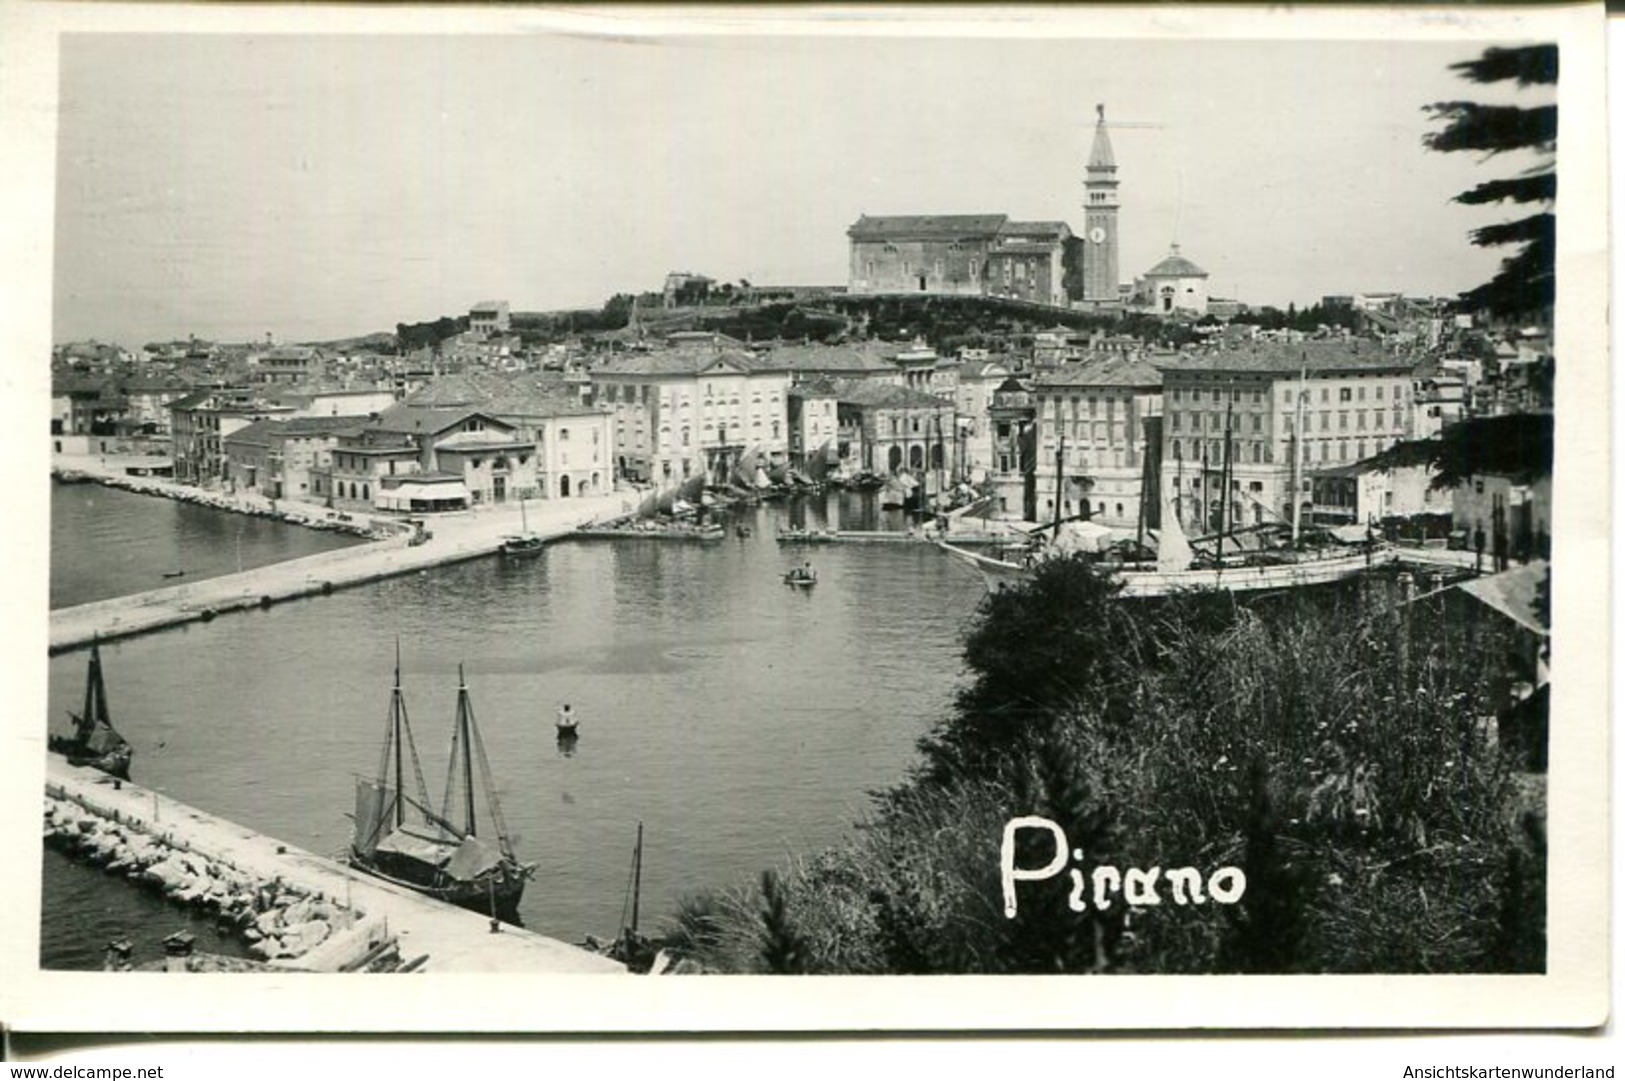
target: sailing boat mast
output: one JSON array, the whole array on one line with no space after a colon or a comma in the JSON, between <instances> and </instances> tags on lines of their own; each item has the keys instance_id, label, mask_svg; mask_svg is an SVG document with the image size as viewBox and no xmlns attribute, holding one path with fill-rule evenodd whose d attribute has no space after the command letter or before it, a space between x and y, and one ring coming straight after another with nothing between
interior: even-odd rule
<instances>
[{"instance_id":1,"label":"sailing boat mast","mask_svg":"<svg viewBox=\"0 0 1625 1081\"><path fill-rule=\"evenodd\" d=\"M467 836L475 836L476 830L473 770L473 751L470 727L471 708L462 663L459 668L458 717L458 735L463 751L463 774L465 810L465 821L464 830Z\"/></svg>"},{"instance_id":2,"label":"sailing boat mast","mask_svg":"<svg viewBox=\"0 0 1625 1081\"><path fill-rule=\"evenodd\" d=\"M1217 559L1221 570L1225 535L1230 530L1230 475L1232 467L1231 445L1232 441L1232 420L1234 389L1233 384L1227 389L1223 455L1221 463L1220 482L1221 513L1217 552Z\"/></svg>"},{"instance_id":3,"label":"sailing boat mast","mask_svg":"<svg viewBox=\"0 0 1625 1081\"><path fill-rule=\"evenodd\" d=\"M85 739L101 724L110 724L107 709L99 652L99 643L93 639L88 669L83 711L77 726L80 738Z\"/></svg>"},{"instance_id":4,"label":"sailing boat mast","mask_svg":"<svg viewBox=\"0 0 1625 1081\"><path fill-rule=\"evenodd\" d=\"M395 791L395 822L397 829L405 824L405 806L403 778L403 752L402 723L404 715L404 702L400 680L400 646L397 638L394 676L390 714L390 736L394 751Z\"/></svg>"},{"instance_id":5,"label":"sailing boat mast","mask_svg":"<svg viewBox=\"0 0 1625 1081\"><path fill-rule=\"evenodd\" d=\"M637 838L634 856L634 874L630 928L631 932L636 933L638 927L641 886L641 873L643 853L643 824L640 819L637 830Z\"/></svg>"},{"instance_id":6,"label":"sailing boat mast","mask_svg":"<svg viewBox=\"0 0 1625 1081\"><path fill-rule=\"evenodd\" d=\"M1065 442L1065 431L1059 418L1059 400L1057 406L1057 424L1059 437L1056 455L1056 462L1054 512L1054 533L1052 540L1059 540L1059 529L1062 519L1062 503L1063 469Z\"/></svg>"},{"instance_id":7,"label":"sailing boat mast","mask_svg":"<svg viewBox=\"0 0 1625 1081\"><path fill-rule=\"evenodd\" d=\"M1291 499L1292 541L1295 548L1299 540L1301 512L1302 462L1304 447L1302 440L1305 400L1307 396L1306 381L1306 355L1301 370L1296 400L1292 447L1292 488Z\"/></svg>"}]
</instances>

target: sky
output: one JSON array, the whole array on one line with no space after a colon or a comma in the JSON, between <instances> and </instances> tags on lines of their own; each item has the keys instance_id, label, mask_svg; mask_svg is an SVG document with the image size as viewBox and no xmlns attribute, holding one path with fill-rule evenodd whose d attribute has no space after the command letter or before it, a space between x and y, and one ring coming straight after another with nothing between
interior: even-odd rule
<instances>
[{"instance_id":1,"label":"sky","mask_svg":"<svg viewBox=\"0 0 1625 1081\"><path fill-rule=\"evenodd\" d=\"M1082 224L1083 177L1098 103L1105 103L1121 179L1120 268L1125 282L1163 258L1172 243L1209 273L1211 293L1256 304L1312 303L1323 294L1387 290L1448 296L1486 280L1503 254L1471 248L1465 234L1509 213L1451 203L1456 192L1532 162L1425 151L1426 103L1457 98L1510 100L1512 92L1462 81L1447 65L1478 55L1486 42L1169 42L971 38L786 36L633 38L559 34L333 35L65 34L60 55L53 338L135 344L173 338L315 340L369 333L503 299L517 311L598 305L615 292L657 290L670 270L763 284L845 284L849 227L861 214L990 213Z\"/></svg>"}]
</instances>

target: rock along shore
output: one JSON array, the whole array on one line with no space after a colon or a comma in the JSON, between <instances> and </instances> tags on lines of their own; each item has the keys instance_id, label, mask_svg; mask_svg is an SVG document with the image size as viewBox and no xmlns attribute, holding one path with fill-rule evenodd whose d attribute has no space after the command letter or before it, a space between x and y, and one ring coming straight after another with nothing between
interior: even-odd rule
<instances>
[{"instance_id":1,"label":"rock along shore","mask_svg":"<svg viewBox=\"0 0 1625 1081\"><path fill-rule=\"evenodd\" d=\"M387 954L382 948L394 943L404 971L624 974L623 964L512 925L493 927L486 917L425 897L195 809L128 781L117 785L95 770L71 766L60 756L48 754L43 826L44 841L77 858L216 916L242 933L252 952L280 968L321 972L362 971Z\"/></svg>"}]
</instances>

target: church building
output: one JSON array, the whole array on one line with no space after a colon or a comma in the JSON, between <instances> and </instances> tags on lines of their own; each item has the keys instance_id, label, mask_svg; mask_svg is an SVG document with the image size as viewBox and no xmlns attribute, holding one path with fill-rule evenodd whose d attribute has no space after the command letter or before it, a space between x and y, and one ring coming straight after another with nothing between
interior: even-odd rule
<instances>
[{"instance_id":1,"label":"church building","mask_svg":"<svg viewBox=\"0 0 1625 1081\"><path fill-rule=\"evenodd\" d=\"M1085 177L1084 234L1076 236L1064 221L1011 221L1005 214L863 216L847 230L850 243L849 294L912 293L999 296L1056 306L1106 308L1118 306L1118 208L1116 166L1104 117L1101 105Z\"/></svg>"}]
</instances>

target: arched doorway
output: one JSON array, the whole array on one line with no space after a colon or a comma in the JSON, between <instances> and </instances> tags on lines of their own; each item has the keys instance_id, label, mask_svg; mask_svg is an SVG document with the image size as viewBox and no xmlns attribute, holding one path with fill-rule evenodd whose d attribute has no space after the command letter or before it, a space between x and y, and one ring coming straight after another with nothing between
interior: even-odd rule
<instances>
[{"instance_id":1,"label":"arched doorway","mask_svg":"<svg viewBox=\"0 0 1625 1081\"><path fill-rule=\"evenodd\" d=\"M923 467L924 456L922 447L918 445L914 445L909 448L908 457L910 468L917 470Z\"/></svg>"},{"instance_id":2,"label":"arched doorway","mask_svg":"<svg viewBox=\"0 0 1625 1081\"><path fill-rule=\"evenodd\" d=\"M559 493L561 497L568 498L570 495L570 479L568 475L564 475L560 477L560 486Z\"/></svg>"},{"instance_id":3,"label":"arched doorway","mask_svg":"<svg viewBox=\"0 0 1625 1081\"><path fill-rule=\"evenodd\" d=\"M888 467L889 471L895 473L900 467L902 463L902 451L900 447L893 445L888 452Z\"/></svg>"}]
</instances>

